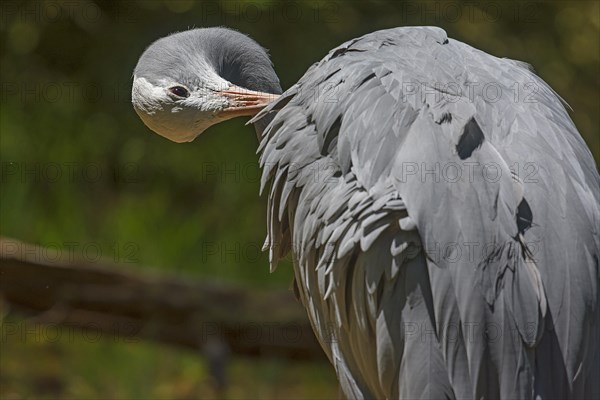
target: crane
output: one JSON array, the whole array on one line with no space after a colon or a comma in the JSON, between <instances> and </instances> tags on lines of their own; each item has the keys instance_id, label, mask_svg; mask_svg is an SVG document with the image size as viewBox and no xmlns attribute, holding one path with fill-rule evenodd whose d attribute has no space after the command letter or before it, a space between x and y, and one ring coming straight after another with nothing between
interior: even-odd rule
<instances>
[{"instance_id":1,"label":"crane","mask_svg":"<svg viewBox=\"0 0 600 400\"><path fill-rule=\"evenodd\" d=\"M600 246L600 178L591 153L571 120L560 97L523 62L492 56L447 36L445 31L436 27L400 27L370 33L340 45L308 69L298 82L283 93L266 51L246 35L226 28L201 28L172 34L151 44L141 56L133 74L132 103L147 127L174 142L192 141L207 128L230 117L249 116L257 131L262 172L261 191L268 187L267 234L266 245L272 270L287 253L292 252L296 290L322 347L334 367L345 396L352 399L389 398L509 399L600 398L600 298L598 294Z\"/></svg>"}]
</instances>

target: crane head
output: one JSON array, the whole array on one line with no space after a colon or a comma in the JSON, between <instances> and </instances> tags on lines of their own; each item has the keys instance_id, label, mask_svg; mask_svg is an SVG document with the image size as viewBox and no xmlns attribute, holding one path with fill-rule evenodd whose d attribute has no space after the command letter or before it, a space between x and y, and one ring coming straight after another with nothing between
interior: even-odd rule
<instances>
[{"instance_id":1,"label":"crane head","mask_svg":"<svg viewBox=\"0 0 600 400\"><path fill-rule=\"evenodd\" d=\"M278 96L264 91L252 90L252 86L278 92L279 83L264 49L243 34L225 28L205 28L176 33L160 39L151 44L141 56L134 71L132 90L132 102L135 110L145 124L157 134L178 143L192 141L201 133L211 126L222 121L239 116L253 116ZM253 71L271 76L247 76ZM253 68L242 67L259 62ZM268 82L274 76L275 82ZM269 68L265 68L265 59Z\"/></svg>"}]
</instances>

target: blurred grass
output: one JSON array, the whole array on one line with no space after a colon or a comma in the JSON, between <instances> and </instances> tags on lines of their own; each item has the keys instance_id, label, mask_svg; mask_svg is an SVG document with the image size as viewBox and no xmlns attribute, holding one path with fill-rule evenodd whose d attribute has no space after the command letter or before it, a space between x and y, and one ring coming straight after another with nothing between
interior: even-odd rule
<instances>
[{"instance_id":1,"label":"blurred grass","mask_svg":"<svg viewBox=\"0 0 600 400\"><path fill-rule=\"evenodd\" d=\"M229 385L224 394L216 393L207 365L199 355L176 348L139 341L131 342L127 339L104 338L94 333L85 333L67 328L51 326L45 328L30 323L27 330L2 332L2 372L0 376L0 399L11 400L28 398L45 399L173 399L216 399L220 398L245 399L335 399L337 394L334 371L325 363L314 364L280 359L256 360L234 358L229 367ZM11 320L12 325L20 322Z\"/></svg>"},{"instance_id":2,"label":"blurred grass","mask_svg":"<svg viewBox=\"0 0 600 400\"><path fill-rule=\"evenodd\" d=\"M600 3L596 1L516 1L480 3L453 1L368 2L298 1L286 6L266 1L243 2L131 1L117 3L80 1L1 1L0 51L1 79L0 130L0 234L43 245L73 249L76 254L94 258L98 253L117 262L178 272L188 277L234 281L260 289L287 286L293 273L288 263L269 275L266 255L259 251L265 234L265 199L258 196L257 144L253 130L240 121L228 121L212 128L192 144L176 145L150 132L134 114L129 97L132 70L143 49L157 37L193 26L225 25L247 33L269 50L284 88L291 86L307 68L333 47L349 39L379 29L405 25L440 25L453 37L495 55L526 61L573 107L572 117L596 158L600 159ZM56 374L65 395L82 398L131 398L186 397L185 389L209 398L202 361L193 355L144 343L25 343L14 341L3 343L0 363L3 395L14 393L51 397L46 387L33 384L36 375ZM234 360L231 397L239 398L277 398L290 389L298 397L331 397L334 380L328 367ZM290 380L285 386L269 374Z\"/></svg>"}]
</instances>

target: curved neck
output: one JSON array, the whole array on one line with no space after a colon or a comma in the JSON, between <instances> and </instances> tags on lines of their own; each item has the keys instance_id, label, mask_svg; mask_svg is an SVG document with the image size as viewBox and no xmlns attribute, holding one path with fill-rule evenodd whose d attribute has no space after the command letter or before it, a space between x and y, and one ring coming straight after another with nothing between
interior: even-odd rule
<instances>
[{"instance_id":1,"label":"curved neck","mask_svg":"<svg viewBox=\"0 0 600 400\"><path fill-rule=\"evenodd\" d=\"M247 36L238 32L229 30L219 30L219 35L209 38L215 41L214 45L207 44L207 56L212 63L218 75L236 85L252 90L276 94L281 94L282 90L279 81L272 64L265 50L253 40Z\"/></svg>"},{"instance_id":2,"label":"curved neck","mask_svg":"<svg viewBox=\"0 0 600 400\"><path fill-rule=\"evenodd\" d=\"M206 38L206 55L214 67L218 75L230 82L238 86L252 90L275 94L282 94L282 89L266 50L248 36L232 30L217 29L210 32L216 34ZM264 130L273 117L267 116L254 124L260 142Z\"/></svg>"}]
</instances>

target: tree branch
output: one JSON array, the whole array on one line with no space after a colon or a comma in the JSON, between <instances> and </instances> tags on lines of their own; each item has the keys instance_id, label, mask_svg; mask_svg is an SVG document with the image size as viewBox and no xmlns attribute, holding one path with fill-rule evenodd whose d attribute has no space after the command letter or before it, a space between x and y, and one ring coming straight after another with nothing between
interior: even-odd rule
<instances>
[{"instance_id":1,"label":"tree branch","mask_svg":"<svg viewBox=\"0 0 600 400\"><path fill-rule=\"evenodd\" d=\"M290 291L266 292L252 292L215 283L190 281L175 277L141 275L138 271L108 263L92 263L88 261L67 259L61 250L44 248L0 236L0 295L12 310L31 315L35 323L55 324L95 331L112 337L130 340L148 339L198 350L213 339L226 342L233 353L249 356L273 356L309 360L326 360L324 355L313 333L304 311Z\"/></svg>"}]
</instances>

